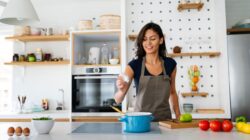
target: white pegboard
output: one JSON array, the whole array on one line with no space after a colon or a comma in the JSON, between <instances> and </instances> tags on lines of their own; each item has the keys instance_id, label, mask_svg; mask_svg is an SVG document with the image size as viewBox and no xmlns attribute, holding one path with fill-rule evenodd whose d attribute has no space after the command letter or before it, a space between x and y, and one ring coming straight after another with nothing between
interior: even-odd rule
<instances>
[{"instance_id":1,"label":"white pegboard","mask_svg":"<svg viewBox=\"0 0 250 140\"><path fill-rule=\"evenodd\" d=\"M200 12L195 9L179 11L178 12L177 7L180 1L176 0L128 0L126 3L126 31L127 35L132 34L138 34L141 28L147 23L152 21L159 24L162 28L165 36L167 51L171 53L174 46L178 46L182 47L182 52L197 52L218 51L221 49L216 44L216 29L215 8L215 0L202 0L204 5ZM190 90L189 81L187 72L190 65L198 65L201 73L200 81L198 83L199 91L208 92L209 96L206 98L201 97L193 98L184 98L180 97L180 103L193 103L196 108L221 108L220 102L221 98L219 92L218 81L219 79L218 64L219 57L198 56L188 57L178 57L174 58L177 62L176 88L177 92L189 92ZM133 59L136 50L134 41L128 40L127 45L128 62ZM129 105L133 107L133 97L135 94L134 84L133 83L129 91L129 101Z\"/></svg>"}]
</instances>

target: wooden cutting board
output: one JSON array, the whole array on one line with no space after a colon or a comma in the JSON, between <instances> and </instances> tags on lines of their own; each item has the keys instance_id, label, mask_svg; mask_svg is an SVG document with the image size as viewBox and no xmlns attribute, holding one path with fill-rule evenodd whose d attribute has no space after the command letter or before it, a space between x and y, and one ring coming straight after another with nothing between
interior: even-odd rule
<instances>
[{"instance_id":1,"label":"wooden cutting board","mask_svg":"<svg viewBox=\"0 0 250 140\"><path fill-rule=\"evenodd\" d=\"M222 109L196 109L196 112L199 113L212 114L224 114L224 110Z\"/></svg>"},{"instance_id":2,"label":"wooden cutting board","mask_svg":"<svg viewBox=\"0 0 250 140\"><path fill-rule=\"evenodd\" d=\"M192 122L185 122L187 123L182 122L178 122L171 120L167 120L169 121L161 121L160 120L159 125L172 129L185 128L193 128L198 127L199 120L192 120Z\"/></svg>"}]
</instances>

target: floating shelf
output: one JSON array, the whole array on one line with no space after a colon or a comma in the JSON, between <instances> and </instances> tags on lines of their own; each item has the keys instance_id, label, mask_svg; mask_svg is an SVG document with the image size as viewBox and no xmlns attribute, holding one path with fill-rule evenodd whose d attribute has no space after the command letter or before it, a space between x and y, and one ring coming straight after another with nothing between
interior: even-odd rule
<instances>
[{"instance_id":1,"label":"floating shelf","mask_svg":"<svg viewBox=\"0 0 250 140\"><path fill-rule=\"evenodd\" d=\"M65 60L63 61L49 61L35 62L8 62L3 64L8 65L14 65L25 66L40 65L65 65L70 64L70 61L69 60Z\"/></svg>"},{"instance_id":2,"label":"floating shelf","mask_svg":"<svg viewBox=\"0 0 250 140\"><path fill-rule=\"evenodd\" d=\"M246 33L250 33L250 28L230 28L232 29L227 29L227 34L239 34Z\"/></svg>"},{"instance_id":3,"label":"floating shelf","mask_svg":"<svg viewBox=\"0 0 250 140\"><path fill-rule=\"evenodd\" d=\"M205 3L188 3L184 4L179 4L177 8L180 13L182 10L191 9L197 9L199 12L201 10L204 4Z\"/></svg>"},{"instance_id":4,"label":"floating shelf","mask_svg":"<svg viewBox=\"0 0 250 140\"><path fill-rule=\"evenodd\" d=\"M222 53L218 52L200 52L194 53L196 52L192 52L188 53L170 53L166 55L170 57L174 57L189 56L206 56L213 57L218 56Z\"/></svg>"},{"instance_id":5,"label":"floating shelf","mask_svg":"<svg viewBox=\"0 0 250 140\"><path fill-rule=\"evenodd\" d=\"M128 39L132 41L135 41L137 37L137 35L135 34L133 35L128 35Z\"/></svg>"},{"instance_id":6,"label":"floating shelf","mask_svg":"<svg viewBox=\"0 0 250 140\"><path fill-rule=\"evenodd\" d=\"M198 96L205 97L209 94L205 92L190 92L188 93L182 93L180 94L184 97L191 97Z\"/></svg>"},{"instance_id":7,"label":"floating shelf","mask_svg":"<svg viewBox=\"0 0 250 140\"><path fill-rule=\"evenodd\" d=\"M9 40L20 41L25 41L23 42L32 41L68 41L70 36L68 35L54 35L50 36L16 36L6 37L5 39Z\"/></svg>"}]
</instances>

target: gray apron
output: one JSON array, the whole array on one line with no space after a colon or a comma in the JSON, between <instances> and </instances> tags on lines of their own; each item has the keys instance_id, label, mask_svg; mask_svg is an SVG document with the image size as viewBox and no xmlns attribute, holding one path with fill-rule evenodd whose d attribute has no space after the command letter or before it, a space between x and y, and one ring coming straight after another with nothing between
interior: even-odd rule
<instances>
[{"instance_id":1,"label":"gray apron","mask_svg":"<svg viewBox=\"0 0 250 140\"><path fill-rule=\"evenodd\" d=\"M170 106L169 104L170 88L170 78L166 73L164 65L164 62L161 58L163 73L163 75L153 76L146 76L144 75L145 69L145 58L144 56L142 63L141 73L140 78L138 92L136 96L135 111L138 112L150 112L152 113L154 117L154 121L160 121L173 118L171 116Z\"/></svg>"}]
</instances>

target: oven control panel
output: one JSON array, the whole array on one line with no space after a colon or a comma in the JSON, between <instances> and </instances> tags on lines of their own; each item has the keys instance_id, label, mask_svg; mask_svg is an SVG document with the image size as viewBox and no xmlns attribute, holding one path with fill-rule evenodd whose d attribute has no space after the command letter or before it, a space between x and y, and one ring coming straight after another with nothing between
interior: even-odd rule
<instances>
[{"instance_id":1,"label":"oven control panel","mask_svg":"<svg viewBox=\"0 0 250 140\"><path fill-rule=\"evenodd\" d=\"M107 68L100 68L96 67L98 68L86 68L86 73L106 73L107 72Z\"/></svg>"},{"instance_id":2,"label":"oven control panel","mask_svg":"<svg viewBox=\"0 0 250 140\"><path fill-rule=\"evenodd\" d=\"M100 66L102 67L96 66L86 66L82 67L80 66L76 66L78 67L73 67L72 72L73 75L91 74L120 74L121 72L121 67L119 66L111 66L113 67L105 66Z\"/></svg>"}]
</instances>

